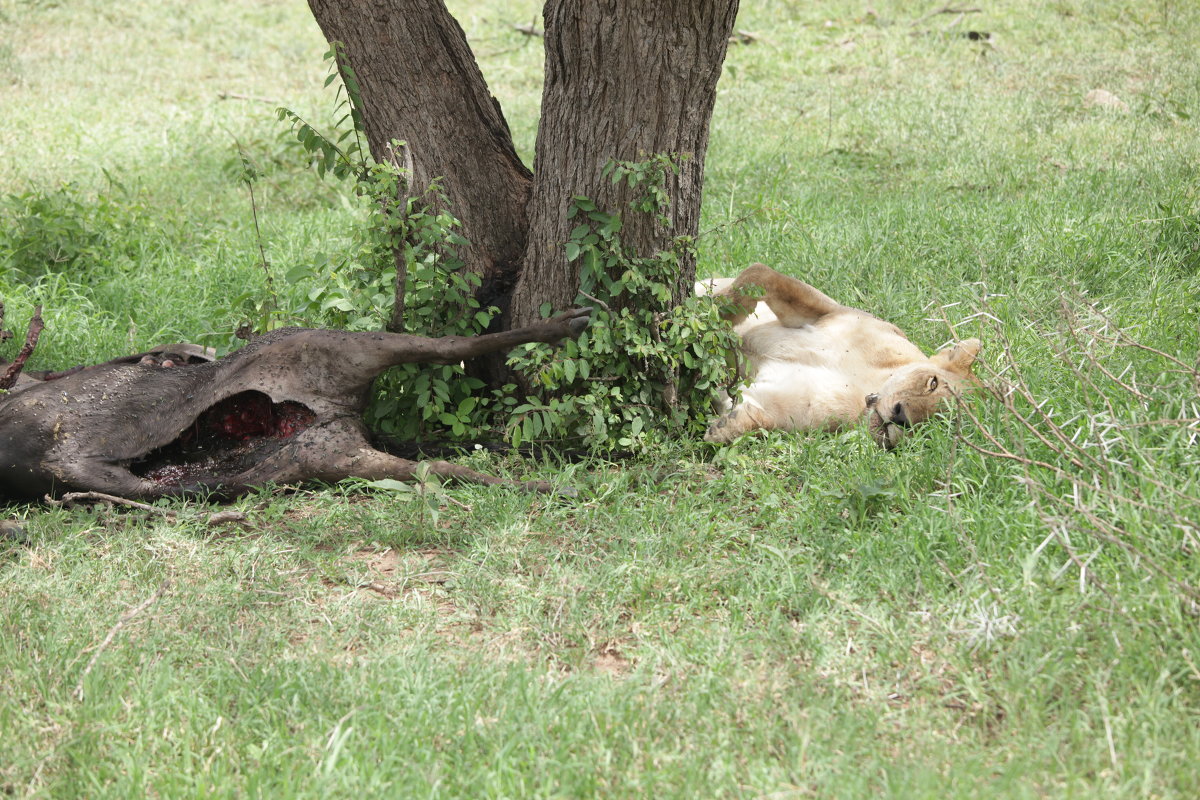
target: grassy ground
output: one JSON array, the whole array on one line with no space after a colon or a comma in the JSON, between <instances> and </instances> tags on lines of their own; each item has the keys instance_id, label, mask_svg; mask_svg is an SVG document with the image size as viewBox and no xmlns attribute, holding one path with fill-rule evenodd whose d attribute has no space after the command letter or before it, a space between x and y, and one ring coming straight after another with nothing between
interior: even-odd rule
<instances>
[{"instance_id":1,"label":"grassy ground","mask_svg":"<svg viewBox=\"0 0 1200 800\"><path fill-rule=\"evenodd\" d=\"M603 796L1194 797L1200 790L1200 583L1196 380L1200 221L1200 11L1182 0L1021 0L972 13L927 15L938 3L747 2L738 25L758 38L731 48L712 129L700 270L725 275L760 259L897 323L929 350L957 334L981 336L993 386L1017 385L1008 406L986 397L885 457L857 430L834 436L750 438L716 453L685 442L633 464L558 465L476 453L464 461L495 473L552 475L581 489L575 503L469 486L430 499L341 488L245 498L243 526L209 526L206 507L178 504L176 521L130 513L13 507L29 538L0 548L0 791L15 796ZM179 338L224 343L240 319L237 297L264 291L248 197L237 178L239 145L267 168L258 197L263 242L279 283L289 267L344 245L354 214L278 137L278 101L317 121L330 119L319 33L302 3L0 2L1 294L15 328L42 302L47 323L39 364L61 367ZM540 46L510 28L536 17L537 2L454 3L523 153L532 153L541 71ZM1119 329L1185 363L1109 340ZM1097 88L1117 96L1123 107L1094 103Z\"/></svg>"}]
</instances>

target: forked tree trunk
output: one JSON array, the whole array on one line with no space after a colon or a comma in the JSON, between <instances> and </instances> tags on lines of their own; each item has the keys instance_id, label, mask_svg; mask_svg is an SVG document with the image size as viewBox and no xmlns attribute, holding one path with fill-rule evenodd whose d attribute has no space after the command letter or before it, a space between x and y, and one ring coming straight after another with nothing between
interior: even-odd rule
<instances>
[{"instance_id":1,"label":"forked tree trunk","mask_svg":"<svg viewBox=\"0 0 1200 800\"><path fill-rule=\"evenodd\" d=\"M675 237L697 234L705 153L716 88L740 0L548 0L544 6L546 71L533 177L517 157L499 105L490 94L461 29L440 0L308 0L327 40L342 42L361 88L364 121L372 154L378 160L389 158L387 144L395 138L407 143L417 190L438 177L472 247L461 255L468 267L484 278L480 301L502 307L501 327L519 326L538 319L544 302L559 310L573 303L580 283L577 269L566 260L563 245L573 224L565 218L571 196L587 195L605 210L621 212L626 223L621 235L625 244L644 256L669 247ZM627 205L635 196L629 186L601 179L608 160L640 160L657 153L676 154L684 159L679 175L668 175L669 225L658 225L647 215L630 216ZM685 262L677 290L679 298L691 290L696 265ZM500 369L486 371L499 380Z\"/></svg>"}]
</instances>

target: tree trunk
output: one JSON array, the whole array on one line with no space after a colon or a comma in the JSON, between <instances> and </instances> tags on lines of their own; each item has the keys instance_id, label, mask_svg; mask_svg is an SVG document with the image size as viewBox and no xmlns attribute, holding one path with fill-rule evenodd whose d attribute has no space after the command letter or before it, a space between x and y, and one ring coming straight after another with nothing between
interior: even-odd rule
<instances>
[{"instance_id":1,"label":"tree trunk","mask_svg":"<svg viewBox=\"0 0 1200 800\"><path fill-rule=\"evenodd\" d=\"M405 141L407 152L396 154L401 166L411 166L413 190L421 191L439 176L453 214L463 222L462 234L473 244L458 253L469 269L481 275L485 282L514 280L526 247L526 211L532 176L515 152L506 121L495 98L490 94L461 29L441 0L309 0L309 5L328 42L341 42L360 85L363 120L371 153L377 162L391 159L390 141Z\"/></svg>"},{"instance_id":2,"label":"tree trunk","mask_svg":"<svg viewBox=\"0 0 1200 800\"><path fill-rule=\"evenodd\" d=\"M479 300L502 308L500 327L518 327L538 320L544 302L558 311L573 304L579 285L578 269L566 260L563 246L574 224L565 217L571 196L587 195L600 209L623 214L622 242L641 256L668 248L676 236L694 236L698 230L703 169L715 91L740 0L547 0L544 8L546 64L542 114L536 146L536 174L532 175L515 154L506 122L469 49L462 30L440 0L308 0L328 41L341 41L358 80L370 150L377 161L389 158L388 142L397 138L407 143L414 188L422 188L437 177L472 246L461 254L466 265L483 277ZM671 200L667 226L659 225L648 215L629 215L628 203L637 196L629 186L601 178L610 159L637 161L658 153L676 154L684 159L679 175L668 175L665 188ZM696 265L686 259L676 296L690 293ZM503 382L502 359L482 371L492 383Z\"/></svg>"},{"instance_id":3,"label":"tree trunk","mask_svg":"<svg viewBox=\"0 0 1200 800\"><path fill-rule=\"evenodd\" d=\"M549 0L544 8L546 66L524 266L512 299L510 324L517 326L538 320L540 305L548 301L556 310L573 302L579 285L578 269L566 261L562 246L576 222L566 219L571 196L586 195L602 210L622 212L625 223L621 236L624 244L643 256L668 247L676 236L695 236L698 231L703 171L715 91L738 7L738 0L607 0L585 3L568 0ZM601 179L608 160L640 160L657 153L677 154L685 159L678 175L669 175L665 189L671 200L668 226L661 227L647 214L629 215L627 205L635 196L628 186ZM690 293L696 266L689 258L683 265L678 294Z\"/></svg>"}]
</instances>

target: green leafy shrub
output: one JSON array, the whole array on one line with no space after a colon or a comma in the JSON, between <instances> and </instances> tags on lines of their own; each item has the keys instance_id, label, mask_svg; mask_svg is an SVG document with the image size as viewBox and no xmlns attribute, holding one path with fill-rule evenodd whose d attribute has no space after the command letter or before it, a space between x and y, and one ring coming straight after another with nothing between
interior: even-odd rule
<instances>
[{"instance_id":1,"label":"green leafy shrub","mask_svg":"<svg viewBox=\"0 0 1200 800\"><path fill-rule=\"evenodd\" d=\"M36 190L10 195L0 200L0 263L27 281L52 272L70 273L75 280L85 280L90 269L99 264L125 266L134 263L141 231L148 223L145 206L137 196L115 181L110 181L115 191L92 198L84 196L75 184L67 183L52 191Z\"/></svg>"},{"instance_id":2,"label":"green leafy shrub","mask_svg":"<svg viewBox=\"0 0 1200 800\"><path fill-rule=\"evenodd\" d=\"M676 305L681 256L692 253L693 241L681 236L670 249L647 256L634 255L621 241L622 215L599 210L587 197L575 197L568 214L577 224L564 246L567 261L579 264L581 283L577 304L597 306L589 330L558 348L534 343L515 350L509 363L535 391L521 403L514 397L515 384L482 396L483 383L456 365L401 365L378 379L366 422L376 430L404 439L438 436L485 438L499 428L514 446L533 441L573 439L594 450L642 448L661 436L693 436L703 431L719 390L736 391L736 338L713 298L688 296ZM319 175L354 181L354 195L365 220L350 247L335 257L323 256L288 271L286 280L304 290L301 306L281 312L254 306L264 327L290 316L318 325L355 330L389 330L426 336L477 335L485 331L498 309L481 307L474 295L481 279L464 268L455 248L467 244L436 183L419 195L409 193L408 173L400 164L404 143L393 141L389 161L374 161L364 146L357 79L336 43L326 55L344 79L338 97L341 130L328 136L287 108L278 110ZM642 162L610 162L605 173L614 183L624 181L635 191L630 213L653 215L658 224L666 224L666 174L679 168L668 155L656 155ZM247 165L243 179L252 184L255 172Z\"/></svg>"},{"instance_id":3,"label":"green leafy shrub","mask_svg":"<svg viewBox=\"0 0 1200 800\"><path fill-rule=\"evenodd\" d=\"M397 199L395 182L403 176L389 165L373 165L369 180L358 185L366 188L366 224L357 234L354 246L337 258L322 257L314 264L297 266L288 273L288 281L309 286L302 315L323 325L351 330L378 330L387 327L400 332L426 336L477 335L487 328L496 309L483 309L473 295L481 279L464 268L453 247L466 241L457 232L459 222L446 212L435 210L436 186L419 197ZM486 402L475 396L484 383L465 374L462 365L405 364L392 368L376 382L374 399L366 417L369 426L401 438L420 438L436 431L460 437L486 426ZM397 262L404 271L403 314L397 327L395 322Z\"/></svg>"},{"instance_id":4,"label":"green leafy shrub","mask_svg":"<svg viewBox=\"0 0 1200 800\"><path fill-rule=\"evenodd\" d=\"M602 211L587 197L574 197L567 216L578 222L565 245L567 260L579 263L581 284L577 304L597 306L590 327L577 340L564 342L559 348L533 342L517 349L509 362L539 391L512 410L505 430L513 445L541 438L576 438L592 449L643 448L660 436L691 437L703 433L719 390L737 392L737 337L721 316L720 298L687 296L679 305L673 300L680 279L680 258L694 246L688 237L677 238L672 248L646 257L635 255L621 242L622 216ZM615 181L625 180L642 194L629 204L634 213L654 214L661 224L669 199L663 189L666 170L676 168L668 157L659 155L644 162L612 162L605 172Z\"/></svg>"}]
</instances>

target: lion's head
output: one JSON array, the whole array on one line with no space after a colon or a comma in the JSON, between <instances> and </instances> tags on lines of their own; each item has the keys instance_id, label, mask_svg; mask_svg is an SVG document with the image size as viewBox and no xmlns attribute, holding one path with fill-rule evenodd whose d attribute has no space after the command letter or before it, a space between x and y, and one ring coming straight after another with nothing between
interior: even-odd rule
<instances>
[{"instance_id":1,"label":"lion's head","mask_svg":"<svg viewBox=\"0 0 1200 800\"><path fill-rule=\"evenodd\" d=\"M895 372L879 390L866 397L869 430L877 443L886 449L895 447L906 428L924 421L937 412L943 401L957 393L961 384L971 376L971 369L981 348L980 340L972 338L935 353L927 362L908 365Z\"/></svg>"}]
</instances>

